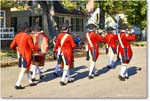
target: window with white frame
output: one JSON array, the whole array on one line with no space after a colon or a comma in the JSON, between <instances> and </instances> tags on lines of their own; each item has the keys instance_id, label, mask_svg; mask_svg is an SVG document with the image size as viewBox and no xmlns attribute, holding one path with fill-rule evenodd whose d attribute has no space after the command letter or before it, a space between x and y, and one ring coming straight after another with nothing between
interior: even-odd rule
<instances>
[{"instance_id":1,"label":"window with white frame","mask_svg":"<svg viewBox=\"0 0 150 101\"><path fill-rule=\"evenodd\" d=\"M6 27L6 23L5 12L4 10L0 10L0 24L1 22L0 26L1 28L5 28Z\"/></svg>"},{"instance_id":2,"label":"window with white frame","mask_svg":"<svg viewBox=\"0 0 150 101\"><path fill-rule=\"evenodd\" d=\"M72 27L71 25L71 31L75 31L78 32L83 31L83 19L81 18L71 18L71 23Z\"/></svg>"}]
</instances>

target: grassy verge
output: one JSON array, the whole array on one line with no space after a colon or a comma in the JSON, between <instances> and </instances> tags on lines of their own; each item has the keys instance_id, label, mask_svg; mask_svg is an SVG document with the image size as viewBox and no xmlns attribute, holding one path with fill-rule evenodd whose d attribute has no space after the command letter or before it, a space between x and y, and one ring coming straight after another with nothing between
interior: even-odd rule
<instances>
[{"instance_id":1,"label":"grassy verge","mask_svg":"<svg viewBox=\"0 0 150 101\"><path fill-rule=\"evenodd\" d=\"M148 42L144 41L138 41L134 42L131 42L131 45L134 46L146 46L146 43Z\"/></svg>"},{"instance_id":2,"label":"grassy verge","mask_svg":"<svg viewBox=\"0 0 150 101\"><path fill-rule=\"evenodd\" d=\"M1 50L0 53L1 59L0 63L0 67L3 68L14 66L16 66L18 64L18 60L17 57L16 52L11 50ZM46 56L45 60L46 62L57 61L55 60L54 60L51 49ZM74 57L76 58L85 56L86 52L83 50L76 50Z\"/></svg>"},{"instance_id":3,"label":"grassy verge","mask_svg":"<svg viewBox=\"0 0 150 101\"><path fill-rule=\"evenodd\" d=\"M0 56L3 57L8 57L8 56L12 57L16 57L17 56L15 51L11 50L0 50Z\"/></svg>"}]
</instances>

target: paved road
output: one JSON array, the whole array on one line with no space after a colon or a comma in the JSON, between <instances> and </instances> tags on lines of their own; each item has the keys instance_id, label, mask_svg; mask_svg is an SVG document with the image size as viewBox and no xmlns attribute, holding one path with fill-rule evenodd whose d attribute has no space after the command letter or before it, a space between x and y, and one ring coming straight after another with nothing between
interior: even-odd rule
<instances>
[{"instance_id":1,"label":"paved road","mask_svg":"<svg viewBox=\"0 0 150 101\"><path fill-rule=\"evenodd\" d=\"M46 66L42 69L43 75L44 73L46 77L37 84L37 86L32 87L28 86L28 83L25 76L21 85L26 86L26 88L22 90L18 90L14 89L14 84L16 83L17 77L19 73L19 70L16 65L16 67L3 68L1 70L1 97L4 98L146 98L147 96L147 76L146 51L146 47L134 47L133 49L134 55L129 66L129 71L128 71L130 76L128 81L122 82L124 81L119 81L118 76L120 72L120 66L118 66L114 69L109 70L105 67L107 63L107 55L104 54L100 55L100 56L96 64L96 66L100 75L91 80L90 81L87 77L88 73L88 68L89 62L85 61L85 57L81 58L76 58L75 61L75 68L71 70L71 75L74 79L75 77L75 82L68 84L65 86L60 86L59 84L60 78L57 78L52 74L55 66L56 62L46 62ZM141 71L137 71L136 67L141 67L142 69Z\"/></svg>"}]
</instances>

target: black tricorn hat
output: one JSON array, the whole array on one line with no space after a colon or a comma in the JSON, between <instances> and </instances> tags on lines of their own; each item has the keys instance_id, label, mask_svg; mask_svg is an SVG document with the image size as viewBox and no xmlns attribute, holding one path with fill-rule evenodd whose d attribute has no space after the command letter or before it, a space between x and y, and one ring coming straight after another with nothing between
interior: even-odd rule
<instances>
[{"instance_id":1,"label":"black tricorn hat","mask_svg":"<svg viewBox=\"0 0 150 101\"><path fill-rule=\"evenodd\" d=\"M128 28L127 24L123 24L119 26L118 29L124 30L128 29Z\"/></svg>"},{"instance_id":2,"label":"black tricorn hat","mask_svg":"<svg viewBox=\"0 0 150 101\"><path fill-rule=\"evenodd\" d=\"M20 23L18 26L18 32L28 30L29 27L27 23Z\"/></svg>"},{"instance_id":3,"label":"black tricorn hat","mask_svg":"<svg viewBox=\"0 0 150 101\"><path fill-rule=\"evenodd\" d=\"M107 31L111 31L116 30L112 27L109 27L108 26Z\"/></svg>"},{"instance_id":4,"label":"black tricorn hat","mask_svg":"<svg viewBox=\"0 0 150 101\"><path fill-rule=\"evenodd\" d=\"M91 23L90 23L85 27L91 29L98 27L94 24L92 23Z\"/></svg>"},{"instance_id":5,"label":"black tricorn hat","mask_svg":"<svg viewBox=\"0 0 150 101\"><path fill-rule=\"evenodd\" d=\"M37 30L41 30L41 28L38 24L34 24L36 25L32 26L32 30L37 29Z\"/></svg>"},{"instance_id":6,"label":"black tricorn hat","mask_svg":"<svg viewBox=\"0 0 150 101\"><path fill-rule=\"evenodd\" d=\"M66 30L66 29L71 27L72 26L66 23L64 23L60 26L62 30Z\"/></svg>"}]
</instances>

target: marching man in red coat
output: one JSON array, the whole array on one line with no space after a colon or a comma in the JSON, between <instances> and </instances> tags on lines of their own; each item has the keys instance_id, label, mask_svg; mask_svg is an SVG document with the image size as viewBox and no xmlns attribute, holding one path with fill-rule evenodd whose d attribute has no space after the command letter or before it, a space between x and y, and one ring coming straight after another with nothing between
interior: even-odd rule
<instances>
[{"instance_id":1,"label":"marching man in red coat","mask_svg":"<svg viewBox=\"0 0 150 101\"><path fill-rule=\"evenodd\" d=\"M90 60L89 77L88 75L89 80L90 79L94 78L94 76L98 76L95 65L97 58L98 60L99 52L99 47L98 43L101 42L102 42L102 36L101 36L96 33L95 34L94 28L97 27L93 24L91 23L86 27L90 30L88 31L90 32L86 33L86 40L88 44L87 49L87 51L89 55L89 59L86 60Z\"/></svg>"},{"instance_id":2,"label":"marching man in red coat","mask_svg":"<svg viewBox=\"0 0 150 101\"><path fill-rule=\"evenodd\" d=\"M128 29L128 26L126 24L122 24L124 25L121 25L119 29L120 29L120 33L118 35L118 39L119 43L118 48L118 54L120 57L122 61L122 65L121 70L119 77L119 78L121 81L125 81L126 78L127 80L129 76L128 75L127 69L128 71L127 66L128 65L133 55L133 53L130 45L130 41L134 41L136 38L135 34L128 34L126 33L126 29Z\"/></svg>"},{"instance_id":3,"label":"marching man in red coat","mask_svg":"<svg viewBox=\"0 0 150 101\"><path fill-rule=\"evenodd\" d=\"M45 76L41 74L40 66L44 66L45 58L46 53L47 55L48 49L48 36L42 31L40 31L41 27L37 24L35 24L32 28L32 33L30 34L33 40L35 46L38 47L39 51L38 52L34 52L33 55L33 60L31 65L32 69L31 67L32 74L31 79L32 77L32 81L37 81L35 78L36 72L38 75L40 80Z\"/></svg>"},{"instance_id":4,"label":"marching man in red coat","mask_svg":"<svg viewBox=\"0 0 150 101\"><path fill-rule=\"evenodd\" d=\"M106 55L107 53L109 57L108 62L107 68L112 69L110 68L114 68L113 67L114 60L113 62L114 58L114 57L116 53L117 43L116 43L118 39L116 34L113 33L114 28L110 27L106 30L108 31L105 37L104 36L104 41L106 44Z\"/></svg>"},{"instance_id":5,"label":"marching man in red coat","mask_svg":"<svg viewBox=\"0 0 150 101\"><path fill-rule=\"evenodd\" d=\"M66 24L63 24L62 27L62 32L58 34L56 41L55 48L54 46L54 51L57 52L57 50L60 46L60 53L58 61L59 62L58 64L63 61L63 67L62 65L63 69L63 73L60 83L60 85L66 85L65 80L65 78L67 75L68 83L74 82L73 81L70 77L69 69L73 67L73 58L74 60L73 54L73 50L76 46L76 45L72 37L69 32L69 28L70 26Z\"/></svg>"},{"instance_id":6,"label":"marching man in red coat","mask_svg":"<svg viewBox=\"0 0 150 101\"><path fill-rule=\"evenodd\" d=\"M32 82L29 71L31 62L32 60L32 51L34 51L38 49L35 47L34 46L32 39L30 36L31 35L28 35L26 31L27 31L27 25L23 24L21 25L20 26L20 32L17 33L10 46L11 49L16 50L17 50L17 48L18 46L19 60L18 64L20 68L21 66L21 70L17 81L16 84L15 88L18 89L23 89L26 87L22 87L21 84L21 80L22 80L25 73L26 73L30 86L32 86L36 85L36 84Z\"/></svg>"}]
</instances>

